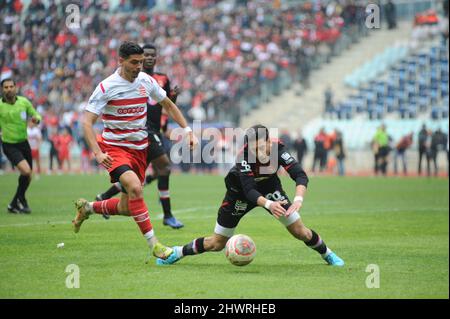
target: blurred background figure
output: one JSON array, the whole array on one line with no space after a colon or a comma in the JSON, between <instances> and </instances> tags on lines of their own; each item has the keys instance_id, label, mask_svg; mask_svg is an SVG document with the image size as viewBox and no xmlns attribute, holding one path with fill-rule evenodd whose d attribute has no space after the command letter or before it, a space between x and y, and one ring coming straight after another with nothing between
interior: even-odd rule
<instances>
[{"instance_id":1,"label":"blurred background figure","mask_svg":"<svg viewBox=\"0 0 450 319\"><path fill-rule=\"evenodd\" d=\"M395 148L394 159L394 174L398 175L398 161L399 157L402 162L403 169L403 173L406 177L407 173L407 167L406 150L411 147L411 146L413 142L413 133L411 133L407 135L401 138L401 139L397 144Z\"/></svg>"},{"instance_id":2,"label":"blurred background figure","mask_svg":"<svg viewBox=\"0 0 450 319\"><path fill-rule=\"evenodd\" d=\"M303 161L304 157L307 153L308 149L307 144L304 138L300 132L298 136L295 140L293 146L297 155L297 160L302 167L303 167Z\"/></svg>"},{"instance_id":3,"label":"blurred background figure","mask_svg":"<svg viewBox=\"0 0 450 319\"><path fill-rule=\"evenodd\" d=\"M280 138L281 142L285 145L286 149L286 150L290 151L291 150L293 146L293 142L291 137L291 133L287 129L283 129L281 132Z\"/></svg>"},{"instance_id":4,"label":"blurred background figure","mask_svg":"<svg viewBox=\"0 0 450 319\"><path fill-rule=\"evenodd\" d=\"M57 131L53 130L49 132L48 140L49 144L49 157L48 155L49 160L48 173L50 174L54 172L59 170L61 166L60 159L58 153L57 146L59 142L59 136ZM54 168L54 165L56 165L56 168ZM56 161L56 163L53 162Z\"/></svg>"},{"instance_id":5,"label":"blurred background figure","mask_svg":"<svg viewBox=\"0 0 450 319\"><path fill-rule=\"evenodd\" d=\"M59 161L59 169L65 173L70 172L71 170L71 162L70 149L73 141L72 136L71 136L67 127L66 127L62 129L60 134L58 134L57 141L56 149L57 149Z\"/></svg>"},{"instance_id":6,"label":"blurred background figure","mask_svg":"<svg viewBox=\"0 0 450 319\"><path fill-rule=\"evenodd\" d=\"M344 176L345 174L345 167L344 163L346 155L345 154L343 136L341 131L337 130L336 131L336 137L333 144L334 153L336 157L337 163L338 175L340 176Z\"/></svg>"},{"instance_id":7,"label":"blurred background figure","mask_svg":"<svg viewBox=\"0 0 450 319\"><path fill-rule=\"evenodd\" d=\"M80 158L81 163L80 165L82 174L83 173L91 173L92 171L91 161L93 160L89 147L84 137L80 138L81 149Z\"/></svg>"},{"instance_id":8,"label":"blurred background figure","mask_svg":"<svg viewBox=\"0 0 450 319\"><path fill-rule=\"evenodd\" d=\"M392 0L388 0L384 7L384 11L388 27L388 29L395 29L397 26L397 18L396 7Z\"/></svg>"},{"instance_id":9,"label":"blurred background figure","mask_svg":"<svg viewBox=\"0 0 450 319\"><path fill-rule=\"evenodd\" d=\"M328 85L324 93L325 107L324 114L330 117L332 117L334 112L333 95L333 91L331 85Z\"/></svg>"},{"instance_id":10,"label":"blurred background figure","mask_svg":"<svg viewBox=\"0 0 450 319\"><path fill-rule=\"evenodd\" d=\"M327 155L328 137L326 133L324 128L321 128L319 132L314 139L314 155L312 168L312 172L315 172L316 166L318 163L319 165L319 171L322 172L325 170L327 162L326 161L327 159Z\"/></svg>"},{"instance_id":11,"label":"blurred background figure","mask_svg":"<svg viewBox=\"0 0 450 319\"><path fill-rule=\"evenodd\" d=\"M427 158L426 151L426 145L425 145L428 134L428 131L425 124L423 124L421 129L418 134L418 153L419 157L418 162L418 174L421 175L422 171L422 161L423 157Z\"/></svg>"},{"instance_id":12,"label":"blurred background figure","mask_svg":"<svg viewBox=\"0 0 450 319\"><path fill-rule=\"evenodd\" d=\"M437 176L439 172L439 155L441 152L445 152L446 148L447 140L447 135L439 128L432 134L431 143L431 148L432 160L434 165L435 171L434 175Z\"/></svg>"},{"instance_id":13,"label":"blurred background figure","mask_svg":"<svg viewBox=\"0 0 450 319\"><path fill-rule=\"evenodd\" d=\"M431 176L431 164L433 164L434 171L434 175L436 176L438 172L437 161L437 146L436 135L430 130L428 130L425 142L425 149L427 164L427 176Z\"/></svg>"},{"instance_id":14,"label":"blurred background figure","mask_svg":"<svg viewBox=\"0 0 450 319\"><path fill-rule=\"evenodd\" d=\"M42 136L41 131L37 124L32 121L29 121L28 124L27 132L29 144L30 144L32 159L35 162L37 175L41 174L40 148L42 143Z\"/></svg>"},{"instance_id":15,"label":"blurred background figure","mask_svg":"<svg viewBox=\"0 0 450 319\"><path fill-rule=\"evenodd\" d=\"M376 174L379 172L386 176L387 172L389 149L389 136L386 131L386 127L383 123L377 131L374 137L374 146L377 151Z\"/></svg>"}]
</instances>

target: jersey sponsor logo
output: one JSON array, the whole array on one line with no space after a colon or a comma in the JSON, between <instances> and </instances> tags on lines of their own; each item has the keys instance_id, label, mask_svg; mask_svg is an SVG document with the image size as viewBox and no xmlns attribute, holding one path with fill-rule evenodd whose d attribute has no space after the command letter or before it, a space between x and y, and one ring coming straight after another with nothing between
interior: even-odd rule
<instances>
[{"instance_id":1,"label":"jersey sponsor logo","mask_svg":"<svg viewBox=\"0 0 450 319\"><path fill-rule=\"evenodd\" d=\"M248 206L248 204L249 203L238 200L237 200L234 207L235 211L231 214L235 216L241 215L245 212Z\"/></svg>"},{"instance_id":2,"label":"jersey sponsor logo","mask_svg":"<svg viewBox=\"0 0 450 319\"><path fill-rule=\"evenodd\" d=\"M244 160L244 161L241 162L241 165L242 167L240 171L243 173L251 172L251 166L247 163L248 162Z\"/></svg>"},{"instance_id":3,"label":"jersey sponsor logo","mask_svg":"<svg viewBox=\"0 0 450 319\"><path fill-rule=\"evenodd\" d=\"M283 195L282 195L280 191L274 191L276 192L266 194L265 197L266 199L276 201L282 201L286 199L287 198Z\"/></svg>"},{"instance_id":4,"label":"jersey sponsor logo","mask_svg":"<svg viewBox=\"0 0 450 319\"><path fill-rule=\"evenodd\" d=\"M285 164L289 164L293 162L294 160L294 159L289 153L285 152L281 155L281 158L287 163Z\"/></svg>"},{"instance_id":5,"label":"jersey sponsor logo","mask_svg":"<svg viewBox=\"0 0 450 319\"><path fill-rule=\"evenodd\" d=\"M135 107L133 108L120 108L117 110L118 114L128 114L139 113L144 112L145 108L146 107Z\"/></svg>"},{"instance_id":6,"label":"jersey sponsor logo","mask_svg":"<svg viewBox=\"0 0 450 319\"><path fill-rule=\"evenodd\" d=\"M263 177L256 177L253 179L257 182L265 180L271 178L267 176Z\"/></svg>"},{"instance_id":7,"label":"jersey sponsor logo","mask_svg":"<svg viewBox=\"0 0 450 319\"><path fill-rule=\"evenodd\" d=\"M124 106L137 105L141 105L146 103L148 98L146 95L145 97L135 98L117 99L108 101L108 105L113 106Z\"/></svg>"}]
</instances>

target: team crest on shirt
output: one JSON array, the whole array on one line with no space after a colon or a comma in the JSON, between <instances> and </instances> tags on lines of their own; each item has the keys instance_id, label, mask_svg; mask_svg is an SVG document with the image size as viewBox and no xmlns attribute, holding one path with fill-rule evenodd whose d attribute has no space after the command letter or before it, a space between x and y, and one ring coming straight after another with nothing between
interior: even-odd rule
<instances>
[{"instance_id":1,"label":"team crest on shirt","mask_svg":"<svg viewBox=\"0 0 450 319\"><path fill-rule=\"evenodd\" d=\"M145 87L142 85L141 85L138 90L139 94L142 96L147 96L147 93Z\"/></svg>"},{"instance_id":2,"label":"team crest on shirt","mask_svg":"<svg viewBox=\"0 0 450 319\"><path fill-rule=\"evenodd\" d=\"M248 205L248 203L238 200L237 200L234 207L235 211L231 213L233 214L232 215L238 216L244 214L246 210Z\"/></svg>"}]
</instances>

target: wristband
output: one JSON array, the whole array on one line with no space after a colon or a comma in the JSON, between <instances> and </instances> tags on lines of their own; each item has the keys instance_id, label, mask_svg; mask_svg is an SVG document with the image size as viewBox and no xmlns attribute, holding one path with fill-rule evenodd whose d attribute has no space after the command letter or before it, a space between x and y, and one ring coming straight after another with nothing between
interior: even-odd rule
<instances>
[{"instance_id":1,"label":"wristband","mask_svg":"<svg viewBox=\"0 0 450 319\"><path fill-rule=\"evenodd\" d=\"M266 200L266 202L264 206L266 209L270 210L270 207L273 202L274 201L268 200Z\"/></svg>"},{"instance_id":2,"label":"wristband","mask_svg":"<svg viewBox=\"0 0 450 319\"><path fill-rule=\"evenodd\" d=\"M184 128L183 129L185 133L189 133L192 132L192 129L188 126Z\"/></svg>"},{"instance_id":3,"label":"wristband","mask_svg":"<svg viewBox=\"0 0 450 319\"><path fill-rule=\"evenodd\" d=\"M301 196L295 196L294 200L293 201L293 202L300 201L302 204L303 202L303 197Z\"/></svg>"}]
</instances>

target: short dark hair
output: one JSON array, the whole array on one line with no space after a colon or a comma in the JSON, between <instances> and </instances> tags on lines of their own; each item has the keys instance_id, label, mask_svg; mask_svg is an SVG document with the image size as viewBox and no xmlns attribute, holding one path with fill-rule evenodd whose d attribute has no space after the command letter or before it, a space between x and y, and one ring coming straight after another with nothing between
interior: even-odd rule
<instances>
[{"instance_id":1,"label":"short dark hair","mask_svg":"<svg viewBox=\"0 0 450 319\"><path fill-rule=\"evenodd\" d=\"M151 43L149 43L145 44L142 48L145 50L146 49L154 49L155 51L157 50L155 45Z\"/></svg>"},{"instance_id":2,"label":"short dark hair","mask_svg":"<svg viewBox=\"0 0 450 319\"><path fill-rule=\"evenodd\" d=\"M144 52L142 47L136 43L128 41L122 43L119 49L119 56L122 58L127 59L130 55L137 54L143 54Z\"/></svg>"},{"instance_id":3,"label":"short dark hair","mask_svg":"<svg viewBox=\"0 0 450 319\"><path fill-rule=\"evenodd\" d=\"M2 80L0 84L2 88L4 86L2 85L6 82L10 81L14 83L14 85L16 85L15 81L11 78L6 78Z\"/></svg>"},{"instance_id":4,"label":"short dark hair","mask_svg":"<svg viewBox=\"0 0 450 319\"><path fill-rule=\"evenodd\" d=\"M247 145L249 141L255 141L261 139L261 138L265 138L266 142L269 138L269 131L267 127L263 125L259 124L257 124L247 129L245 133L245 142Z\"/></svg>"}]
</instances>

